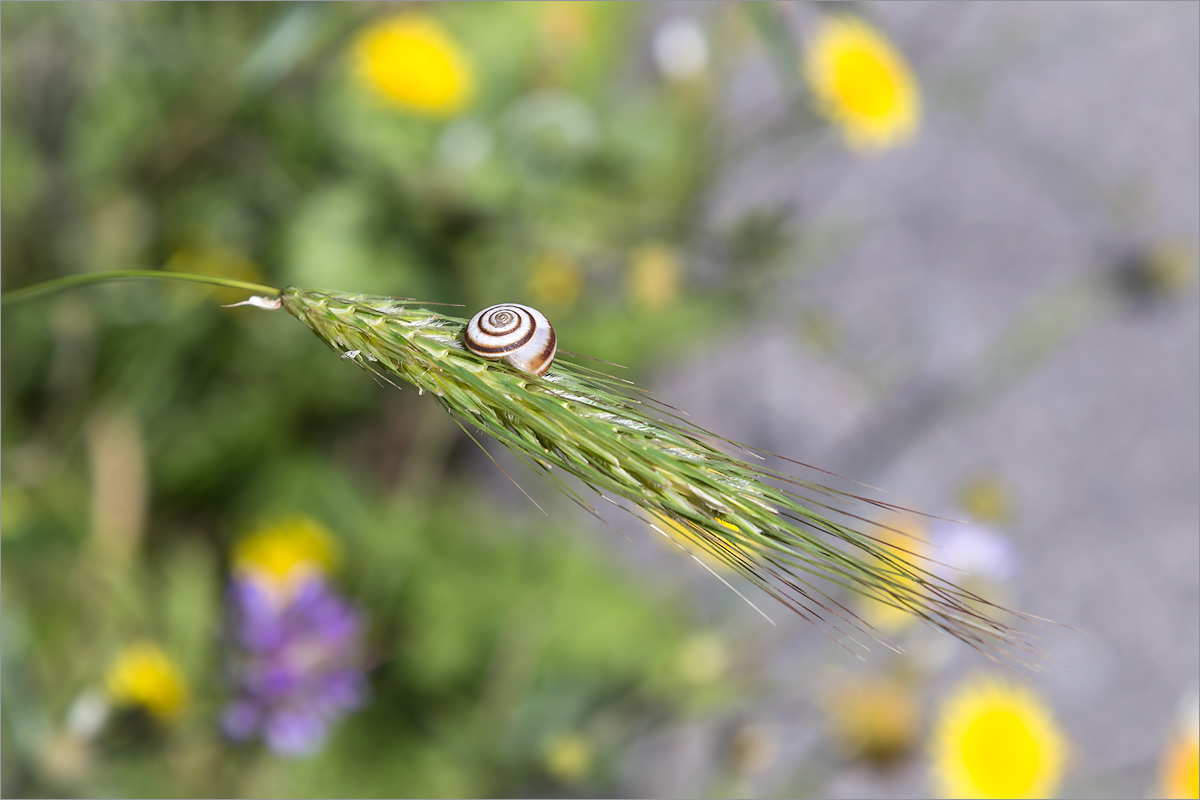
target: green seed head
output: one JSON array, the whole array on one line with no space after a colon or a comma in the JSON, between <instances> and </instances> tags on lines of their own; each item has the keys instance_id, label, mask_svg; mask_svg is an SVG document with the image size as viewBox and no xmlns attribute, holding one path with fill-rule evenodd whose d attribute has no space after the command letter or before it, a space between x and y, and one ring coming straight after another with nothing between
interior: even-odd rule
<instances>
[{"instance_id":1,"label":"green seed head","mask_svg":"<svg viewBox=\"0 0 1200 800\"><path fill-rule=\"evenodd\" d=\"M571 473L601 496L625 501L628 507L675 541L695 545L793 610L836 635L853 639L852 629L875 633L831 593L840 587L907 611L991 655L1031 649L1017 629L995 617L1001 613L1032 619L996 606L930 572L894 546L852 524L861 518L838 507L854 501L886 506L736 458L720 447L734 444L674 417L626 382L560 359L541 377L470 351L463 342L468 321L433 311L412 300L288 288L282 294L282 305L335 351L386 380L401 379L434 396L453 416L490 434L537 471L547 474L551 465ZM588 510L595 512L584 499L552 478Z\"/></svg>"}]
</instances>

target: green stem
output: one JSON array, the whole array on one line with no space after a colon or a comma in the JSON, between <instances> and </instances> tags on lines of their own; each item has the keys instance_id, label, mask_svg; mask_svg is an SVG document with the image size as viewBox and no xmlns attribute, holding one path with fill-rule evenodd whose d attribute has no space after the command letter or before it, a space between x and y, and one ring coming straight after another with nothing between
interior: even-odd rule
<instances>
[{"instance_id":1,"label":"green stem","mask_svg":"<svg viewBox=\"0 0 1200 800\"><path fill-rule=\"evenodd\" d=\"M236 289L241 289L274 298L282 294L280 289L230 278L178 272L168 272L160 270L116 270L66 276L37 283L14 290L5 292L0 297L0 304L4 305L30 299L44 294L78 286L128 279L141 279L179 281L205 284Z\"/></svg>"}]
</instances>

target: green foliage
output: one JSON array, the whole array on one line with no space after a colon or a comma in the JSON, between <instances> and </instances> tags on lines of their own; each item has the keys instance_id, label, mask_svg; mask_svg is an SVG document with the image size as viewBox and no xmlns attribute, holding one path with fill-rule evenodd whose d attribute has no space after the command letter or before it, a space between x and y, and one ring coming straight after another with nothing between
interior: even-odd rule
<instances>
[{"instance_id":1,"label":"green foliage","mask_svg":"<svg viewBox=\"0 0 1200 800\"><path fill-rule=\"evenodd\" d=\"M576 512L521 505L503 517L464 436L424 398L357 379L281 317L218 308L244 292L127 282L5 306L3 376L4 792L28 795L467 795L621 791L607 760L636 741L629 733L688 712L694 693L670 677L693 618L663 593L650 591L607 562ZM440 120L388 106L366 92L353 72L353 42L359 32L396 11L386 5L3 5L3 282L6 289L106 270L155 267L276 285L335 286L480 306L509 299L547 306L575 350L603 352L634 367L688 343L684 331L733 300L687 277L653 310L628 291L633 252L648 242L674 247L693 221L695 193L706 179L705 109L632 67L627 43L641 11L632 7L587 6L578 43L558 50L544 29L550 10L523 4L426 6L475 64L478 93L460 119ZM372 697L315 758L299 764L222 740L217 723L229 690L223 664L223 601L232 543L262 520L297 511L325 521L345 551L337 583L369 619ZM139 637L154 640L176 662L192 693L188 712L173 726L108 722L96 732L81 722L118 650ZM584 774L556 777L544 760L549 741L569 732L593 742L598 755ZM564 289L540 293L530 280L547 258L563 266ZM561 128L563 114L583 120L580 136ZM462 160L481 145L482 160Z\"/></svg>"}]
</instances>

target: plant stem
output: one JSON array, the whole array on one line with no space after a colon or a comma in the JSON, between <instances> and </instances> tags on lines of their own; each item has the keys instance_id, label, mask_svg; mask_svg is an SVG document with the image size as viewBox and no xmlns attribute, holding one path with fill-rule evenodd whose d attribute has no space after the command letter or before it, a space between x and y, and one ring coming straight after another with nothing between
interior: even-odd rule
<instances>
[{"instance_id":1,"label":"plant stem","mask_svg":"<svg viewBox=\"0 0 1200 800\"><path fill-rule=\"evenodd\" d=\"M4 305L30 299L45 294L73 287L129 279L144 279L191 282L244 290L275 298L281 294L281 290L273 287L222 277L180 272L169 272L161 270L116 270L65 276L37 283L17 289L5 292L0 297L0 302Z\"/></svg>"}]
</instances>

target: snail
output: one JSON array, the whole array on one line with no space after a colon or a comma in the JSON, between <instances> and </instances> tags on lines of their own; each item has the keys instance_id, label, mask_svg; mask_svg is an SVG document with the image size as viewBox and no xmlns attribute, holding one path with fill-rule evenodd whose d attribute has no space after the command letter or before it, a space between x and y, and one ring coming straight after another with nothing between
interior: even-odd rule
<instances>
[{"instance_id":1,"label":"snail","mask_svg":"<svg viewBox=\"0 0 1200 800\"><path fill-rule=\"evenodd\" d=\"M503 359L522 371L541 376L549 370L557 351L557 338L547 318L538 310L519 304L509 303L488 307L477 313L470 321L464 333L465 348L477 355L491 359Z\"/></svg>"}]
</instances>

